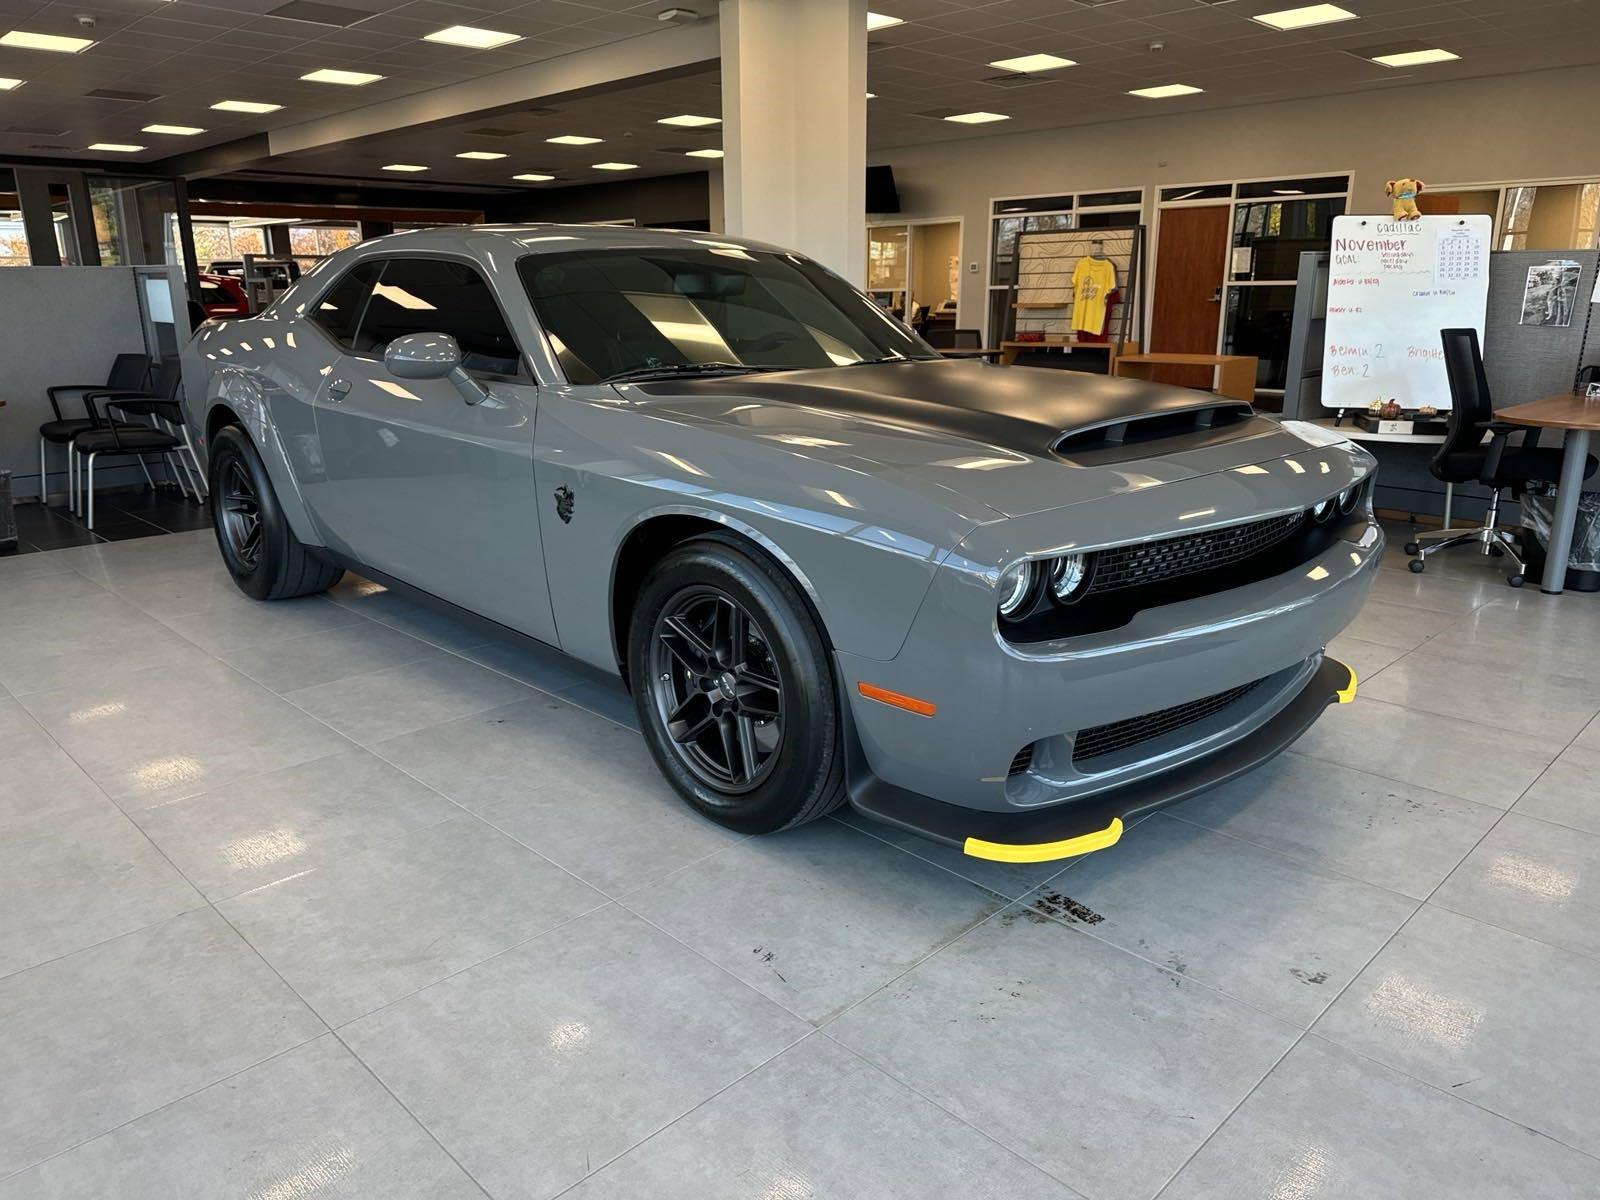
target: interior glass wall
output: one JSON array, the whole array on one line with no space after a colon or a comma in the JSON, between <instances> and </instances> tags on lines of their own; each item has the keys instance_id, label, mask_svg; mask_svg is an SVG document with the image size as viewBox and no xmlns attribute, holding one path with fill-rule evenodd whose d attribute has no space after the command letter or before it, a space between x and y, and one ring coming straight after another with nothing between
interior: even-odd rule
<instances>
[{"instance_id":1,"label":"interior glass wall","mask_svg":"<svg viewBox=\"0 0 1600 1200\"><path fill-rule=\"evenodd\" d=\"M31 266L31 258L19 200L17 193L14 172L0 168L0 266Z\"/></svg>"},{"instance_id":2,"label":"interior glass wall","mask_svg":"<svg viewBox=\"0 0 1600 1200\"><path fill-rule=\"evenodd\" d=\"M95 234L101 265L172 265L181 262L177 232L177 191L175 182L168 180L88 176L87 182Z\"/></svg>"}]
</instances>

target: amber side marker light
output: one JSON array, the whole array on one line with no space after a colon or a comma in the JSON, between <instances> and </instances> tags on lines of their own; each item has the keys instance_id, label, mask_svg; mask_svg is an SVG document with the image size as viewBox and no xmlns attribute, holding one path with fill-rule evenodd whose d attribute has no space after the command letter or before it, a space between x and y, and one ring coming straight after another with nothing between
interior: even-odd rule
<instances>
[{"instance_id":1,"label":"amber side marker light","mask_svg":"<svg viewBox=\"0 0 1600 1200\"><path fill-rule=\"evenodd\" d=\"M899 693L865 682L858 682L858 692L865 697L925 717L934 717L938 708L934 703Z\"/></svg>"}]
</instances>

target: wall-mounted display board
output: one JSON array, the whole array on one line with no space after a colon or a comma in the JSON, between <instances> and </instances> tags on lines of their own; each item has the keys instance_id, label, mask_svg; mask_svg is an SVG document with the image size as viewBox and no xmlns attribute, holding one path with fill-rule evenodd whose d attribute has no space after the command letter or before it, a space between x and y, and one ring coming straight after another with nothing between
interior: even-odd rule
<instances>
[{"instance_id":1,"label":"wall-mounted display board","mask_svg":"<svg viewBox=\"0 0 1600 1200\"><path fill-rule=\"evenodd\" d=\"M1013 295L1015 333L1029 333L1053 345L1079 340L1083 325L1076 310L1079 265L1087 259L1107 264L1105 293L1115 294L1116 300L1097 311L1104 313L1104 320L1089 321L1087 326L1108 340L1126 341L1137 334L1136 314L1140 300L1143 227L1026 231L1018 237L1018 278ZM1111 297L1103 293L1102 302Z\"/></svg>"},{"instance_id":2,"label":"wall-mounted display board","mask_svg":"<svg viewBox=\"0 0 1600 1200\"><path fill-rule=\"evenodd\" d=\"M1451 405L1439 331L1444 328L1474 327L1482 338L1488 290L1492 222L1488 216L1426 216L1405 222L1372 215L1336 217L1332 229L1320 400L1324 408L1366 408L1372 401L1395 399L1410 410L1427 405L1443 410Z\"/></svg>"}]
</instances>

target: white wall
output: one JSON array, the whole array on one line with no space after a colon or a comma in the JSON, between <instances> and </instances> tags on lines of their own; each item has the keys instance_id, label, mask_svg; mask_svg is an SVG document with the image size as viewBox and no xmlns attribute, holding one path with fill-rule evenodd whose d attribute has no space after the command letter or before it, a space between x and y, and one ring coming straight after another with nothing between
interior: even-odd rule
<instances>
[{"instance_id":1,"label":"white wall","mask_svg":"<svg viewBox=\"0 0 1600 1200\"><path fill-rule=\"evenodd\" d=\"M53 418L45 389L50 385L103 381L117 352L146 352L134 269L111 267L12 267L0 269L0 362L5 362L5 408L0 411L0 467L14 471L13 495L28 496L38 492L38 424ZM52 492L64 492L65 452L54 445L49 454ZM84 409L78 396L63 398L63 417L81 417Z\"/></svg>"},{"instance_id":2,"label":"white wall","mask_svg":"<svg viewBox=\"0 0 1600 1200\"><path fill-rule=\"evenodd\" d=\"M904 217L965 216L961 305L964 324L978 325L985 314L990 203L995 197L1144 187L1149 207L1159 187L1237 179L1353 171L1351 212L1387 211L1383 182L1400 174L1422 178L1431 186L1600 174L1600 123L1593 119L1600 67L1580 68L1406 87L1292 102L1152 117L1061 130L980 137L942 144L874 150L868 161L893 166ZM977 274L964 269L976 260Z\"/></svg>"}]
</instances>

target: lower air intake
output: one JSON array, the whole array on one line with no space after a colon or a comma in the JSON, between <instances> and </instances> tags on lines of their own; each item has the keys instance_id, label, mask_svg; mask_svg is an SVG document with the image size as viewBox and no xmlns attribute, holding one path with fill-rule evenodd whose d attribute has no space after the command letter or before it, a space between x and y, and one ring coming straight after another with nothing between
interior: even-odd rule
<instances>
[{"instance_id":1,"label":"lower air intake","mask_svg":"<svg viewBox=\"0 0 1600 1200\"><path fill-rule=\"evenodd\" d=\"M1254 690L1264 680L1256 680L1213 695L1127 719L1081 730L1074 741L1073 759L1075 765L1119 751L1159 737L1204 719L1224 709Z\"/></svg>"}]
</instances>

